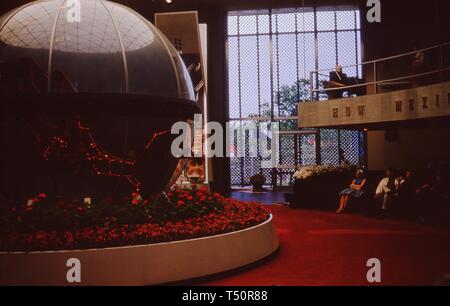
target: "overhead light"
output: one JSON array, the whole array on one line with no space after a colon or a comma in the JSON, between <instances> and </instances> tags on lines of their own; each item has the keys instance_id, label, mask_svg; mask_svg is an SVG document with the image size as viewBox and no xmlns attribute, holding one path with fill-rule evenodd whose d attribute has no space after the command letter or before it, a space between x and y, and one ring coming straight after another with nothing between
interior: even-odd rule
<instances>
[{"instance_id":1,"label":"overhead light","mask_svg":"<svg viewBox=\"0 0 450 306\"><path fill-rule=\"evenodd\" d=\"M168 4L172 3L172 0L165 0L167 4L168 2Z\"/></svg>"}]
</instances>

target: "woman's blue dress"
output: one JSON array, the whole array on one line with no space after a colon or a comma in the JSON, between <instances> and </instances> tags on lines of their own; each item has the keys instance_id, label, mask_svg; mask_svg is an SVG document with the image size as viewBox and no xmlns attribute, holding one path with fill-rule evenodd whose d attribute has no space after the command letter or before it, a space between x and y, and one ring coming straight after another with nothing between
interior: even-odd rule
<instances>
[{"instance_id":1,"label":"woman's blue dress","mask_svg":"<svg viewBox=\"0 0 450 306\"><path fill-rule=\"evenodd\" d=\"M351 188L347 188L343 190L342 190L339 195L341 196L344 195L350 195L354 197L354 198L358 198L362 196L364 193L364 188L358 190ZM359 178L355 178L353 184L357 185L361 185L363 179Z\"/></svg>"}]
</instances>

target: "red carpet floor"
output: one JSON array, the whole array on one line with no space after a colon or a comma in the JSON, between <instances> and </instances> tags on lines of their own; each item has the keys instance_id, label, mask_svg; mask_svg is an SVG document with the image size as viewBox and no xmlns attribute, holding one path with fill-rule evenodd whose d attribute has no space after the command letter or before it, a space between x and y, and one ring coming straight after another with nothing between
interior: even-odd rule
<instances>
[{"instance_id":1,"label":"red carpet floor","mask_svg":"<svg viewBox=\"0 0 450 306\"><path fill-rule=\"evenodd\" d=\"M450 255L449 250L449 229L437 229L400 221L371 219L364 216L354 215L337 215L331 212L296 210L279 205L273 205L269 207L273 213L281 248L274 256L253 266L209 278L211 279L194 282L199 285L264 285L369 285L366 279L367 268L366 263L369 258L378 258L381 262L381 285L432 285L450 271L449 266Z\"/></svg>"}]
</instances>

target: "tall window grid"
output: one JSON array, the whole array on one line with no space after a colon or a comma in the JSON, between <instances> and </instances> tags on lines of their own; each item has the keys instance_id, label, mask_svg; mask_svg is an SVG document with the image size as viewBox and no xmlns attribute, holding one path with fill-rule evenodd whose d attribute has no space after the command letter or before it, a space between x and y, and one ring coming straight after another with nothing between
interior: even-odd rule
<instances>
[{"instance_id":1,"label":"tall window grid","mask_svg":"<svg viewBox=\"0 0 450 306\"><path fill-rule=\"evenodd\" d=\"M242 135L247 144L252 140L245 128L249 123L278 122L282 132L277 150L277 159L280 166L275 169L261 168L262 156L250 157L231 157L230 177L232 185L248 185L250 176L260 173L266 176L266 182L276 186L289 185L292 181L292 175L296 168L301 165L329 164L336 165L346 160L353 164L362 164L364 160L364 147L363 134L357 131L301 129L297 129L297 102L307 101L310 97L310 86L321 88L321 81L328 79L328 72L315 75L311 85L309 72L325 69L333 69L336 65L347 66L361 63L361 43L359 11L353 7L336 9L305 8L247 11L231 11L228 15L227 56L228 62L228 83L229 115L231 126L243 128ZM362 76L361 65L343 69L347 76Z\"/></svg>"}]
</instances>

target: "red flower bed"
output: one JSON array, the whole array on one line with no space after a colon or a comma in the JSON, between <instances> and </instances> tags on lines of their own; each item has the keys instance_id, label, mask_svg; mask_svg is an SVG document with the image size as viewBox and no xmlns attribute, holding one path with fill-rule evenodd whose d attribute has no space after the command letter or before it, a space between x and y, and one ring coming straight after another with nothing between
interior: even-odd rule
<instances>
[{"instance_id":1,"label":"red flower bed","mask_svg":"<svg viewBox=\"0 0 450 306\"><path fill-rule=\"evenodd\" d=\"M39 208L35 206L44 203L45 196L42 195L28 203L24 208L13 207L2 219L2 237L0 244L0 251L34 251L80 249L112 247L147 244L196 238L215 235L243 229L262 223L268 219L270 212L257 203L246 203L221 197L220 195L197 191L174 191L146 200L141 199L139 195L133 194L125 206L102 203L98 205L87 206L72 202L66 205L62 201L56 202L55 207L46 202L47 208Z\"/></svg>"}]
</instances>

